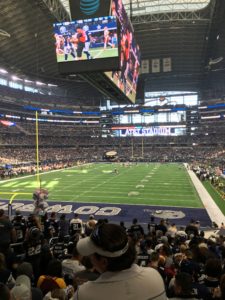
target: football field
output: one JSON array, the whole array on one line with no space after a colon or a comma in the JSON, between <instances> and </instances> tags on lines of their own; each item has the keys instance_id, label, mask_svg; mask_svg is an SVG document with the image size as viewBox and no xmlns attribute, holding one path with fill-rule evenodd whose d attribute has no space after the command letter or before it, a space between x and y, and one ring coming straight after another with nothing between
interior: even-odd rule
<instances>
[{"instance_id":1,"label":"football field","mask_svg":"<svg viewBox=\"0 0 225 300\"><path fill-rule=\"evenodd\" d=\"M189 176L183 164L171 163L172 164L149 163L140 163L127 166L120 164L97 163L55 171L40 174L41 182L41 186L49 190L49 200L56 202L64 201L88 203L134 204L152 205L159 206L172 206L192 208L203 208L203 205ZM3 199L9 199L10 195L8 196L4 193L32 193L29 195L18 195L15 199L32 200L32 194L37 187L36 176L27 176L25 177L17 178L0 182L0 192L5 194L0 196Z\"/></svg>"},{"instance_id":2,"label":"football field","mask_svg":"<svg viewBox=\"0 0 225 300\"><path fill-rule=\"evenodd\" d=\"M92 57L92 59L103 58L117 57L118 55L118 48L109 48L109 47L105 49L103 47L99 47L97 48L90 48L89 52ZM63 54L57 54L57 62L65 62L65 59ZM73 56L69 55L68 56L67 62L71 61L75 61L74 60ZM82 58L83 60L87 60L87 56L83 53L82 54Z\"/></svg>"}]
</instances>

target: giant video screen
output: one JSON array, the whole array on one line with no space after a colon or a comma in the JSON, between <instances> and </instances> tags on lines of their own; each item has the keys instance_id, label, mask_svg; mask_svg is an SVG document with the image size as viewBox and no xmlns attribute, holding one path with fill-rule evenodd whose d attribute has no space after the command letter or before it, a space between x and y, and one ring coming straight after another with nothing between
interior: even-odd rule
<instances>
[{"instance_id":1,"label":"giant video screen","mask_svg":"<svg viewBox=\"0 0 225 300\"><path fill-rule=\"evenodd\" d=\"M59 65L60 72L68 74L91 71L112 70L118 70L119 66L119 51L120 45L118 41L118 31L117 20L115 16L105 16L96 18L72 21L72 22L55 23L53 26L54 28L55 48L57 61Z\"/></svg>"},{"instance_id":2,"label":"giant video screen","mask_svg":"<svg viewBox=\"0 0 225 300\"><path fill-rule=\"evenodd\" d=\"M116 71L110 72L105 73L108 78L128 97L131 102L135 103L136 97L136 92L139 73L140 63L140 52L139 47L135 41L133 28L121 0L112 0L112 4L111 8L113 17L114 16L117 18L120 24L120 30L121 28L120 37L121 52L120 59L120 71Z\"/></svg>"}]
</instances>

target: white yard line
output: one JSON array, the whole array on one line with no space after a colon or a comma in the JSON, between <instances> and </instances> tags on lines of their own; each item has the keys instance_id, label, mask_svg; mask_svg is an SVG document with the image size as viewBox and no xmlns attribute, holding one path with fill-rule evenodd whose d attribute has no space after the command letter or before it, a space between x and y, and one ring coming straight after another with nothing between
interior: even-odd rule
<instances>
[{"instance_id":1,"label":"white yard line","mask_svg":"<svg viewBox=\"0 0 225 300\"><path fill-rule=\"evenodd\" d=\"M225 217L224 215L214 201L206 189L198 178L193 171L189 170L187 170L188 173L191 179L204 206L207 211L208 215L209 215L210 219L219 225L223 222L225 222Z\"/></svg>"}]
</instances>

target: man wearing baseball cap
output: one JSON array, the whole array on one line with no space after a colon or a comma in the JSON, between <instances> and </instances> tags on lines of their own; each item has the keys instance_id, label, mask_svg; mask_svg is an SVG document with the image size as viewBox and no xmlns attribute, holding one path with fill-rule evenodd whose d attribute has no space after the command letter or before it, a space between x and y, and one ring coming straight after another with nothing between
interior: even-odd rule
<instances>
[{"instance_id":1,"label":"man wearing baseball cap","mask_svg":"<svg viewBox=\"0 0 225 300\"><path fill-rule=\"evenodd\" d=\"M84 256L89 256L94 267L101 275L97 280L87 282L80 286L78 288L74 296L74 300L99 300L104 299L111 300L151 300L167 300L163 281L159 273L152 268L147 267L145 268L140 267L134 263L136 256L135 248L132 242L128 240L128 237L124 229L120 225L103 223L95 228L95 229L90 236L79 240L77 244L77 249L80 254Z\"/></svg>"}]
</instances>

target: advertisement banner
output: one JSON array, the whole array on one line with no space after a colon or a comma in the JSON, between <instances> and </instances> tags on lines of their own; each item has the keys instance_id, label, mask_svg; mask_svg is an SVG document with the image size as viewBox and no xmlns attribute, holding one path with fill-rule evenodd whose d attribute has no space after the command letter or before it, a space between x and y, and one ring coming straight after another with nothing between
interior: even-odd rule
<instances>
[{"instance_id":1,"label":"advertisement banner","mask_svg":"<svg viewBox=\"0 0 225 300\"><path fill-rule=\"evenodd\" d=\"M152 59L152 73L159 73L160 71L160 59Z\"/></svg>"},{"instance_id":2,"label":"advertisement banner","mask_svg":"<svg viewBox=\"0 0 225 300\"><path fill-rule=\"evenodd\" d=\"M172 61L170 57L166 58L163 58L163 72L171 72L172 70Z\"/></svg>"}]
</instances>

